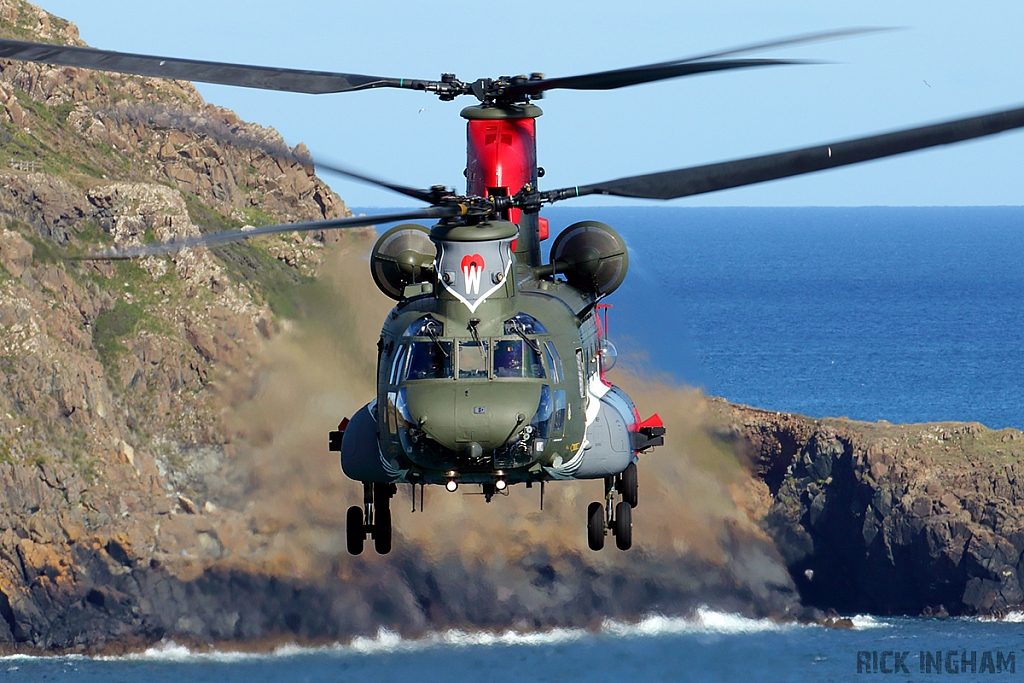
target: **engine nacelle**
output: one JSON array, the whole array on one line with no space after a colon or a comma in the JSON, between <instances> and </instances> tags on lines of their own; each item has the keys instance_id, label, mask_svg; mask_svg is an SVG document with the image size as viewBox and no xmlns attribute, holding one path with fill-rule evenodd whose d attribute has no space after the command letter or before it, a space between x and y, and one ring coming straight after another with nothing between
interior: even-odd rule
<instances>
[{"instance_id":1,"label":"engine nacelle","mask_svg":"<svg viewBox=\"0 0 1024 683\"><path fill-rule=\"evenodd\" d=\"M570 285L582 291L602 295L609 294L619 287L625 279L628 268L628 250L622 237L610 226L596 221L581 221L569 226L556 237L552 246L551 257L554 273L563 275Z\"/></svg>"},{"instance_id":2,"label":"engine nacelle","mask_svg":"<svg viewBox=\"0 0 1024 683\"><path fill-rule=\"evenodd\" d=\"M383 293L392 299L401 300L405 297L405 288L409 285L417 283L431 281L433 277L433 265L436 255L436 249L430 238L430 231L421 225L413 224L402 224L392 228L381 235L374 247L371 256L371 272L374 282Z\"/></svg>"}]
</instances>

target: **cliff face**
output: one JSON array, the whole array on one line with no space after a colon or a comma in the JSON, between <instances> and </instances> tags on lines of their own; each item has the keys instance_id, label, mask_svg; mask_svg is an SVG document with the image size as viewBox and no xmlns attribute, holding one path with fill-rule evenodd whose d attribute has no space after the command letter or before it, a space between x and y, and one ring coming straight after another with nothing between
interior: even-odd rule
<instances>
[{"instance_id":1,"label":"cliff face","mask_svg":"<svg viewBox=\"0 0 1024 683\"><path fill-rule=\"evenodd\" d=\"M0 644L9 649L80 650L141 645L163 638L204 641L338 639L386 626L409 633L451 626L504 628L591 624L603 617L635 618L650 610L679 614L703 604L753 615L801 615L794 587L769 539L737 509L729 487L747 477L729 453L709 441L695 413L699 398L666 388L654 409L676 406L669 421L677 443L642 471L646 522L639 523L633 552L595 554L583 549L585 503L600 496L600 484L551 487L541 515L533 492L517 492L485 510L479 496L427 497L428 513L407 516L396 499L396 552L352 558L344 552L344 510L361 495L326 448L326 432L373 396L374 344L389 303L377 294L364 271L370 233L283 236L134 262L99 263L67 260L84 251L241 226L347 215L345 205L295 156L267 152L287 149L278 135L205 103L189 84L0 61L0 549ZM0 0L0 36L79 44L76 27L20 0Z\"/></svg>"},{"instance_id":2,"label":"cliff face","mask_svg":"<svg viewBox=\"0 0 1024 683\"><path fill-rule=\"evenodd\" d=\"M925 614L997 614L1021 607L1024 552L1024 474L1020 462L1024 452L1024 435L1016 429L990 430L979 424L945 423L910 425L814 419L720 404L727 423L726 434L750 448L751 460L772 502L761 510L761 524L779 548L804 600L814 605L853 612Z\"/></svg>"},{"instance_id":3,"label":"cliff face","mask_svg":"<svg viewBox=\"0 0 1024 683\"><path fill-rule=\"evenodd\" d=\"M191 85L2 61L0 68L0 383L0 597L0 641L68 645L133 632L146 582L132 573L143 555L155 578L188 565L181 545L218 555L218 544L193 502L225 460L230 439L221 417L223 402L211 388L215 379L246 367L278 326L276 312L294 313L293 290L317 270L326 237L272 240L131 263L67 262L67 256L108 245L125 245L242 225L348 215L345 205L306 167L271 156L252 145L223 143L188 128L216 125L244 139L284 148L276 133L242 122L229 111L206 105ZM8 37L78 44L75 26L19 0L0 0L0 34ZM141 104L165 126L124 112ZM88 625L98 620L115 622L90 634ZM183 511L182 523L170 518L172 511Z\"/></svg>"}]
</instances>

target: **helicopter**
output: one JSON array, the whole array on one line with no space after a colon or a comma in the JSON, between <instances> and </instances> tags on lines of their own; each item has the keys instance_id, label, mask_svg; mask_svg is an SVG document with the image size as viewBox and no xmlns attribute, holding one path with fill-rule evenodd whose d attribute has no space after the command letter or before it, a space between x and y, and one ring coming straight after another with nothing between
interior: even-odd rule
<instances>
[{"instance_id":1,"label":"helicopter","mask_svg":"<svg viewBox=\"0 0 1024 683\"><path fill-rule=\"evenodd\" d=\"M436 81L253 66L113 52L83 47L0 40L0 58L156 77L313 94L392 88L430 92L445 102L468 96L477 101L460 112L467 123L466 191L462 194L440 185L420 190L318 162L319 167L418 200L429 206L392 213L249 228L89 254L90 260L135 258L276 233L352 228L399 223L379 236L369 259L374 284L397 303L386 318L377 347L377 396L328 434L328 448L339 453L344 474L363 485L363 500L346 511L347 551L360 555L369 536L380 555L392 550L391 500L400 485L419 486L421 510L426 485L440 485L452 493L464 485L477 485L488 502L518 484L540 487L542 509L545 483L562 480L602 480L605 497L587 506L587 546L600 551L610 533L621 551L632 546L632 510L638 506L638 455L664 444L665 428L657 414L643 420L628 395L606 379L617 353L607 334L607 304L600 303L624 282L630 258L624 239L610 226L589 219L566 227L554 238L547 263L542 257L541 242L549 238L549 223L538 214L546 204L591 195L668 200L790 177L1024 128L1024 108L1015 108L913 128L775 153L551 190L539 189L544 170L537 165L536 121L543 113L535 102L552 90L609 90L704 73L806 63L799 60L748 58L750 52L868 33L879 29L856 28L814 33L641 66L556 78L538 73L463 81L446 72ZM407 221L437 220L431 228Z\"/></svg>"}]
</instances>

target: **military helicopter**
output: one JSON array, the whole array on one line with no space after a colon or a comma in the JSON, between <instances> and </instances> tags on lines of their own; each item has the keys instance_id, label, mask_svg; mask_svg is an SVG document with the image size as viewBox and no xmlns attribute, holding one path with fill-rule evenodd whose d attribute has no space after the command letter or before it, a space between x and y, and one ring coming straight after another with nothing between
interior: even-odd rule
<instances>
[{"instance_id":1,"label":"military helicopter","mask_svg":"<svg viewBox=\"0 0 1024 683\"><path fill-rule=\"evenodd\" d=\"M397 302L385 321L378 344L377 397L329 434L329 449L339 452L344 473L364 486L363 504L350 507L347 516L347 548L359 555L369 535L378 554L392 548L391 499L400 483L420 488L420 507L425 485L440 485L453 493L463 485L479 485L487 501L520 483L541 488L551 480L603 480L604 499L587 507L588 547L600 551L609 532L623 551L632 544L632 511L638 504L637 455L664 443L665 429L657 414L643 421L629 397L605 378L617 355L607 336L607 307L600 302L625 280L629 259L626 244L613 228L593 220L569 225L554 239L547 264L540 253L550 227L538 213L545 204L595 194L666 200L789 177L1024 128L1024 107L883 134L765 155L552 190L540 190L536 150L537 101L550 89L607 90L702 73L804 63L796 60L736 57L755 51L867 33L878 29L844 29L787 38L666 62L560 78L538 74L463 82L450 73L435 81L274 68L129 54L78 47L0 40L0 58L141 75L303 93L338 93L385 87L429 92L446 102L465 95L478 101L460 112L467 121L467 187L464 195L440 186L419 190L320 163L320 167L425 202L429 207L387 214L259 227L93 254L96 259L133 258L274 233L349 228L417 220L438 220L432 228L403 223L381 234L371 254L371 276L380 290Z\"/></svg>"}]
</instances>

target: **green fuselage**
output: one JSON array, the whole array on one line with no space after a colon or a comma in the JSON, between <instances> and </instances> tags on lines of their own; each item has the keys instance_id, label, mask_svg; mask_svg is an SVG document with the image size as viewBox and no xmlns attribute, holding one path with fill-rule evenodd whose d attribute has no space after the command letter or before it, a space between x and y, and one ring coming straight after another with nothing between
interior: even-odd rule
<instances>
[{"instance_id":1,"label":"green fuselage","mask_svg":"<svg viewBox=\"0 0 1024 683\"><path fill-rule=\"evenodd\" d=\"M535 280L528 274L518 282L512 277L474 311L445 290L413 296L394 307L382 330L378 376L378 430L382 455L407 472L404 479L441 484L455 473L461 481L487 483L499 472L511 483L545 478L542 468L570 460L581 448L586 430L587 385L598 373L598 343L591 296L582 294L565 283Z\"/></svg>"}]
</instances>

